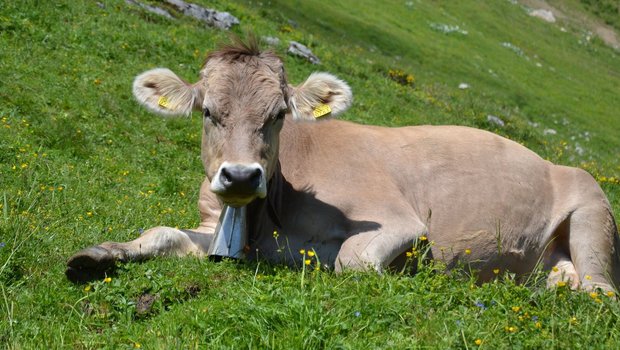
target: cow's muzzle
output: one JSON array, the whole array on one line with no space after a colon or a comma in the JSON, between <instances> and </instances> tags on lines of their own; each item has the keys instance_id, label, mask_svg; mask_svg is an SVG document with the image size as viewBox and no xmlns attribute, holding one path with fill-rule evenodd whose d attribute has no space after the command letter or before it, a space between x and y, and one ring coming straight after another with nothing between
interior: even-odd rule
<instances>
[{"instance_id":1,"label":"cow's muzzle","mask_svg":"<svg viewBox=\"0 0 620 350\"><path fill-rule=\"evenodd\" d=\"M256 197L265 198L266 194L266 187L265 172L262 166L258 163L244 164L224 162L220 167L211 181L211 191L217 194L223 200L225 204L237 207L247 204Z\"/></svg>"}]
</instances>

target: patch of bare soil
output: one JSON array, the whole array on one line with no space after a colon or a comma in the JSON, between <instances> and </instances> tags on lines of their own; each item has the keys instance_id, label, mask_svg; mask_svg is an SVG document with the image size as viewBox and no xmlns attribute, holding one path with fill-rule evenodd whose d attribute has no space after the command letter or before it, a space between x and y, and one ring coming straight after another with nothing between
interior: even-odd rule
<instances>
[{"instance_id":1,"label":"patch of bare soil","mask_svg":"<svg viewBox=\"0 0 620 350\"><path fill-rule=\"evenodd\" d=\"M136 310L137 314L143 316L149 314L155 301L157 300L157 296L146 293L141 295L140 295L136 301Z\"/></svg>"},{"instance_id":2,"label":"patch of bare soil","mask_svg":"<svg viewBox=\"0 0 620 350\"><path fill-rule=\"evenodd\" d=\"M532 9L542 9L551 11L556 18L564 22L566 22L576 27L583 28L595 34L608 45L616 49L620 49L620 38L618 34L611 26L607 25L601 20L583 12L580 12L570 8L562 1L556 0L519 0L520 3Z\"/></svg>"}]
</instances>

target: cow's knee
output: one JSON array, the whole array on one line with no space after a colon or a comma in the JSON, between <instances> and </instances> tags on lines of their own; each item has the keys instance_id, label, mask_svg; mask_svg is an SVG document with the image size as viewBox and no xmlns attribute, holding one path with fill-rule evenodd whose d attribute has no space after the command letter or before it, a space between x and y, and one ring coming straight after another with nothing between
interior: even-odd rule
<instances>
[{"instance_id":1,"label":"cow's knee","mask_svg":"<svg viewBox=\"0 0 620 350\"><path fill-rule=\"evenodd\" d=\"M398 256L407 250L411 248L416 236L415 234L400 234L396 231L385 232L381 231L359 233L351 237L344 242L336 259L335 266L336 272L348 269L357 270L373 270L381 273Z\"/></svg>"},{"instance_id":2,"label":"cow's knee","mask_svg":"<svg viewBox=\"0 0 620 350\"><path fill-rule=\"evenodd\" d=\"M352 252L350 253L344 253L341 251L338 255L335 262L334 269L336 273L341 273L348 270L355 271L375 271L381 273L383 269L381 262L371 259L368 257L362 257Z\"/></svg>"}]
</instances>

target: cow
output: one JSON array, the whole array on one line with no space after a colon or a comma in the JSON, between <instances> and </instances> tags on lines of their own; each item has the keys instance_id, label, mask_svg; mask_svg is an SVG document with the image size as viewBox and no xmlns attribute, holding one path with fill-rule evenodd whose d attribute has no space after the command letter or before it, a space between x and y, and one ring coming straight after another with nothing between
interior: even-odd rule
<instances>
[{"instance_id":1,"label":"cow","mask_svg":"<svg viewBox=\"0 0 620 350\"><path fill-rule=\"evenodd\" d=\"M391 128L356 124L332 118L350 108L353 93L347 83L328 73L313 73L300 86L289 85L281 59L271 50L262 51L255 40L236 40L209 54L196 83L188 83L166 68L156 68L136 76L132 91L138 102L152 112L166 116L188 115L194 110L202 112L203 125L201 155L206 175L199 194L200 227L190 230L165 227L153 227L131 242L107 242L79 251L69 259L66 276L76 283L100 276L119 262L138 261L162 255L183 256L187 255L206 256L223 207L245 208L249 239L246 259L293 265L300 264L299 250L312 251L324 266L339 272L346 270L374 270L380 272L404 267L413 250L425 243L427 257L443 261L450 268L464 263L476 269L479 282L490 281L499 270L525 277L539 266L548 273L547 286L567 284L572 288L613 290L620 280L619 238L610 203L593 177L581 169L552 164L520 144L487 131L461 126L414 126Z\"/></svg>"}]
</instances>

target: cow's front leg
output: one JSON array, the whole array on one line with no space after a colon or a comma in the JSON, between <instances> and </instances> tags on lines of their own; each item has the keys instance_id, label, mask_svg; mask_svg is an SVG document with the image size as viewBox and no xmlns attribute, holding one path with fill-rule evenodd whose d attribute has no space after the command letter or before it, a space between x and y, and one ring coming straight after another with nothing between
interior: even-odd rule
<instances>
[{"instance_id":1,"label":"cow's front leg","mask_svg":"<svg viewBox=\"0 0 620 350\"><path fill-rule=\"evenodd\" d=\"M199 227L193 230L183 230L167 227L155 227L145 232L138 238L132 241L123 243L107 242L81 250L70 258L67 265L66 275L72 282L81 282L101 278L118 262L137 261L145 260L153 257L165 255L182 256L192 254L198 256L203 256L208 252L221 211L221 206L216 197L209 189L209 181L205 178L201 186L199 202L198 204L201 216L201 223Z\"/></svg>"},{"instance_id":2,"label":"cow's front leg","mask_svg":"<svg viewBox=\"0 0 620 350\"><path fill-rule=\"evenodd\" d=\"M68 260L66 274L67 278L74 282L82 282L103 277L105 273L114 267L117 262L140 261L159 256L170 255L175 256L195 255L200 257L205 255L213 238L213 231L211 227L202 226L195 230L183 230L167 227L157 227L147 230L138 238L132 241L120 243L116 242L107 242L81 250L75 254Z\"/></svg>"}]
</instances>

